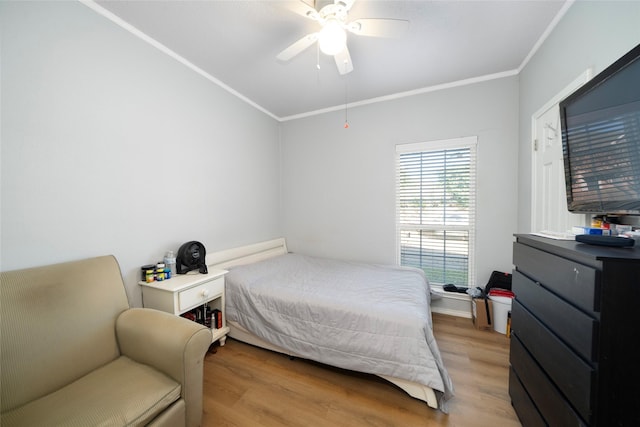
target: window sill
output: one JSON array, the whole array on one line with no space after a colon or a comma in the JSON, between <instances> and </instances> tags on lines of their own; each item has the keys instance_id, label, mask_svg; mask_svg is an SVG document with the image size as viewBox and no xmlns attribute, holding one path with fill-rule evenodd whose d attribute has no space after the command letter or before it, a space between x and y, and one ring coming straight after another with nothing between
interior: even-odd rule
<instances>
[{"instance_id":1,"label":"window sill","mask_svg":"<svg viewBox=\"0 0 640 427\"><path fill-rule=\"evenodd\" d=\"M437 299L442 298L458 300L470 301L471 297L466 293L448 292L444 290L442 285L434 284L430 284L431 288L432 294L433 299Z\"/></svg>"}]
</instances>

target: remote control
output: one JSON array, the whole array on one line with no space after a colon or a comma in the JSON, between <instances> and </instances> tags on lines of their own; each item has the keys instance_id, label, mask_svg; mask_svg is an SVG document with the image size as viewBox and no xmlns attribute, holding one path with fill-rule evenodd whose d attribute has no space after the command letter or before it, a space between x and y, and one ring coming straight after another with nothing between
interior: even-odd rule
<instances>
[{"instance_id":1,"label":"remote control","mask_svg":"<svg viewBox=\"0 0 640 427\"><path fill-rule=\"evenodd\" d=\"M614 236L592 235L588 235L576 235L575 240L579 242L594 245L614 247L631 247L635 245L635 240L631 238L622 237Z\"/></svg>"}]
</instances>

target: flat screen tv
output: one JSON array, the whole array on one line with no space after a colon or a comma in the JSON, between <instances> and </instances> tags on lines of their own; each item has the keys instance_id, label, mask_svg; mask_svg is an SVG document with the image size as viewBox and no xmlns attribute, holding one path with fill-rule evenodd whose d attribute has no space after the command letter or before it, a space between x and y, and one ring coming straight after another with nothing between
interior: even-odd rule
<instances>
[{"instance_id":1,"label":"flat screen tv","mask_svg":"<svg viewBox=\"0 0 640 427\"><path fill-rule=\"evenodd\" d=\"M574 213L592 213L608 215L640 215L640 44L558 104L560 112L568 210Z\"/></svg>"}]
</instances>

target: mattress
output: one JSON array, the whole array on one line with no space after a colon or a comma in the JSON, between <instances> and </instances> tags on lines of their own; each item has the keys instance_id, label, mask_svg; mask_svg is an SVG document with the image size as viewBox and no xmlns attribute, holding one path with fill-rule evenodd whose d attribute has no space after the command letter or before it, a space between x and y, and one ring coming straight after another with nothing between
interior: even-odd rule
<instances>
[{"instance_id":1,"label":"mattress","mask_svg":"<svg viewBox=\"0 0 640 427\"><path fill-rule=\"evenodd\" d=\"M446 412L446 403L453 395L453 385L444 365L432 331L429 284L421 270L404 267L355 263L289 253L254 263L230 268L225 281L226 316L228 321L234 321L261 339L306 358L345 369L403 379L430 387L436 391L441 409Z\"/></svg>"}]
</instances>

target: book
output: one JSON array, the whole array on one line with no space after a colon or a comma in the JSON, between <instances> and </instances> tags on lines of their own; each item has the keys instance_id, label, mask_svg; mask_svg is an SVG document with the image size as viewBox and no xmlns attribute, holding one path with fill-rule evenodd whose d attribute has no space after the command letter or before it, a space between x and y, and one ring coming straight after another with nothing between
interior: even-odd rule
<instances>
[{"instance_id":1,"label":"book","mask_svg":"<svg viewBox=\"0 0 640 427\"><path fill-rule=\"evenodd\" d=\"M214 309L212 312L212 328L219 329L222 327L222 312L218 309Z\"/></svg>"}]
</instances>

